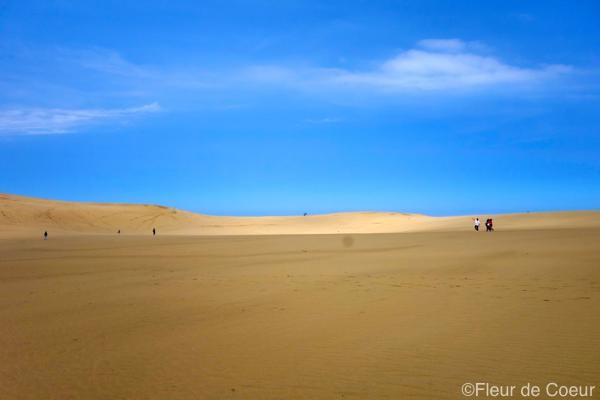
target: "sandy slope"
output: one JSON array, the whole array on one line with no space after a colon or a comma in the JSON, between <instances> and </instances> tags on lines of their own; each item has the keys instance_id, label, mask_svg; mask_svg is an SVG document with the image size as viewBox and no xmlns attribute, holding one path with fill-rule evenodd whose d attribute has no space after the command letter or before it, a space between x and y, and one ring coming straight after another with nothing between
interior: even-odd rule
<instances>
[{"instance_id":1,"label":"sandy slope","mask_svg":"<svg viewBox=\"0 0 600 400\"><path fill-rule=\"evenodd\" d=\"M0 194L0 237L27 236L38 236L46 229L52 234L113 234L120 229L123 234L148 234L154 226L162 234L209 235L290 234L372 233L406 232L444 230L471 230L471 216L461 217L432 217L416 214L372 212L361 212L291 217L219 217L196 214L162 206L148 205L80 203L47 200ZM537 213L494 216L497 226L506 229L580 228L600 226L600 211L589 212Z\"/></svg>"}]
</instances>

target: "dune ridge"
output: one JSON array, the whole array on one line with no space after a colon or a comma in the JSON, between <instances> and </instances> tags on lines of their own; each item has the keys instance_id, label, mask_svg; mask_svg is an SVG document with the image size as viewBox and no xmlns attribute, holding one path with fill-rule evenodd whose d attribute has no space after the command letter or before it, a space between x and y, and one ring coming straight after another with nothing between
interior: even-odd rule
<instances>
[{"instance_id":1,"label":"dune ridge","mask_svg":"<svg viewBox=\"0 0 600 400\"><path fill-rule=\"evenodd\" d=\"M431 231L471 230L471 216L435 217L420 214L391 212L350 212L301 216L275 216L245 217L213 216L194 213L160 205L109 203L90 203L50 200L5 194L0 194L0 236L38 235L41 231L48 230L55 234L113 234L120 230L124 234L148 234L155 226L160 234L183 235L255 235L288 234L388 233ZM600 227L600 211L577 211L573 212L556 212L492 215L504 229L536 229Z\"/></svg>"}]
</instances>

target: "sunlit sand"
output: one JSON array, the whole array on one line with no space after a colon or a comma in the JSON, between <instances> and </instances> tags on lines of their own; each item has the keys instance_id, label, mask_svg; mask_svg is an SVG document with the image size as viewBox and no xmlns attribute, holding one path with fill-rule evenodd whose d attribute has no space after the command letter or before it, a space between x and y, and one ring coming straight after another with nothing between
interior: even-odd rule
<instances>
[{"instance_id":1,"label":"sunlit sand","mask_svg":"<svg viewBox=\"0 0 600 400\"><path fill-rule=\"evenodd\" d=\"M476 380L510 384L559 382L567 384L597 383L600 370L600 212L537 213L493 216L497 230L492 233L472 231L471 216L442 218L396 213L348 213L302 217L210 217L157 206L65 203L2 195L0 204L0 397L9 399L145 399L424 398L460 398L461 384ZM41 237L47 229L49 240Z\"/></svg>"}]
</instances>

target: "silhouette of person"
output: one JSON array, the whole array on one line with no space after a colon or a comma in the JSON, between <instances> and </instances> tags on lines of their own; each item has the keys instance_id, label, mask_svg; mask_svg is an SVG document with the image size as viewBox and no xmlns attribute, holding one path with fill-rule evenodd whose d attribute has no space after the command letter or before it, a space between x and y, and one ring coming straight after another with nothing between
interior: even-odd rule
<instances>
[{"instance_id":1,"label":"silhouette of person","mask_svg":"<svg viewBox=\"0 0 600 400\"><path fill-rule=\"evenodd\" d=\"M44 240L47 240L48 236L48 232L46 230L44 233Z\"/></svg>"},{"instance_id":2,"label":"silhouette of person","mask_svg":"<svg viewBox=\"0 0 600 400\"><path fill-rule=\"evenodd\" d=\"M156 234L156 230L154 227L152 231L153 232L153 236L157 235Z\"/></svg>"},{"instance_id":3,"label":"silhouette of person","mask_svg":"<svg viewBox=\"0 0 600 400\"><path fill-rule=\"evenodd\" d=\"M120 234L121 233L120 228L117 233Z\"/></svg>"}]
</instances>

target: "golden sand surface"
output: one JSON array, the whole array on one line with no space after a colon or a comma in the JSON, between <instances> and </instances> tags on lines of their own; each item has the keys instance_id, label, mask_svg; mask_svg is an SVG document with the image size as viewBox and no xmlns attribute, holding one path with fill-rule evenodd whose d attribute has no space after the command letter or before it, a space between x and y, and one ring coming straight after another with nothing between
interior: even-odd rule
<instances>
[{"instance_id":1,"label":"golden sand surface","mask_svg":"<svg viewBox=\"0 0 600 400\"><path fill-rule=\"evenodd\" d=\"M66 202L0 194L0 238L31 237L40 237L45 230L52 235L113 234L120 230L122 235L149 235L154 227L162 235L271 235L296 234L375 233L389 233L435 231L472 231L472 216L446 217L434 217L418 214L390 212L356 212L301 216L231 217L198 214L158 205L148 205ZM487 217L494 217L496 223L504 230L600 227L600 211L580 211L576 212L561 212L514 214L478 216L484 222Z\"/></svg>"},{"instance_id":2,"label":"golden sand surface","mask_svg":"<svg viewBox=\"0 0 600 400\"><path fill-rule=\"evenodd\" d=\"M251 230L253 221L234 218L229 221L177 211L184 222L169 216L173 209L147 206L68 204L62 208L44 201L9 196L0 203L0 353L0 398L5 399L390 399L457 399L464 382L487 382L506 385L537 384L600 385L600 220L598 212L496 216L497 232L472 232L469 217L442 218L384 213L339 214L315 217L314 227L305 222L307 217L278 217L266 222L257 218L258 230L284 231L269 235L226 235L224 231ZM158 224L159 235L114 234L113 221L143 230ZM374 233L305 234L328 227L322 219L337 220L336 230L365 230ZM405 218L404 233L376 233L388 215L394 225ZM220 227L210 236L192 235L205 228L207 218ZM42 240L38 229L54 219L49 240ZM107 215L106 209L115 213L101 224L83 223ZM148 212L161 215L150 221L143 220ZM300 220L299 234L293 234L294 220Z\"/></svg>"}]
</instances>

